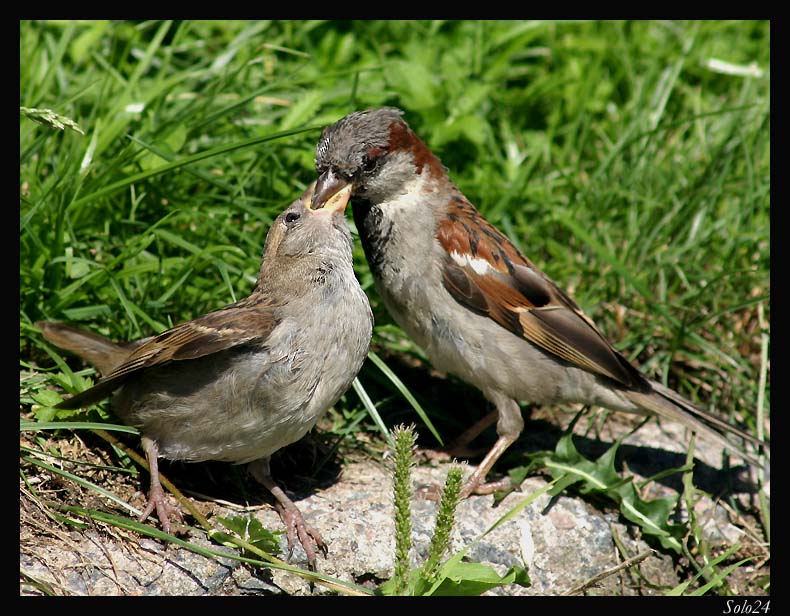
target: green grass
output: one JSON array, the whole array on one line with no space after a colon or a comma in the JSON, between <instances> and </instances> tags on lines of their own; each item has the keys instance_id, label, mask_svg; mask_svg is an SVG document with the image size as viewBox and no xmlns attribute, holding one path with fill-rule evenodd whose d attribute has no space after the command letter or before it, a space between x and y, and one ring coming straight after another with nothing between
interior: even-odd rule
<instances>
[{"instance_id":1,"label":"green grass","mask_svg":"<svg viewBox=\"0 0 790 616\"><path fill-rule=\"evenodd\" d=\"M244 297L254 285L267 226L314 179L313 152L321 127L353 110L385 104L405 109L407 122L432 146L464 193L540 267L570 293L624 354L653 376L758 433L762 335L769 334L770 30L768 22L354 22L106 22L20 21L20 107L51 110L75 122L85 134L20 117L20 312L21 412L29 418L48 393L73 383L57 373L83 367L74 360L57 365L32 323L39 319L64 320L121 340L148 335ZM373 348L407 385L445 437L480 412L480 400L471 396L455 411L407 378L407 368L423 355L394 325L379 302L358 243L356 271L373 304L376 321ZM368 362L359 379L389 425L415 420L411 405L378 367ZM333 432L350 440L360 430L377 431L358 395L351 390L332 413ZM79 418L95 419L104 413L95 410ZM770 388L763 393L767 418Z\"/></svg>"}]
</instances>

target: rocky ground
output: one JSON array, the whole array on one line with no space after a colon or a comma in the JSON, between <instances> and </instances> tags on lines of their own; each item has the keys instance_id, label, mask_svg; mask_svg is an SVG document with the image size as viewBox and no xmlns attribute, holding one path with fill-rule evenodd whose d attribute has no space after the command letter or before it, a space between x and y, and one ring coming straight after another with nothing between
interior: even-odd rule
<instances>
[{"instance_id":1,"label":"rocky ground","mask_svg":"<svg viewBox=\"0 0 790 616\"><path fill-rule=\"evenodd\" d=\"M40 470L26 468L27 480L35 483L40 496L35 498L23 483L20 492L20 594L25 595L175 595L324 594L330 591L289 572L254 568L234 560L210 558L171 543L167 544L97 521L80 530L57 519L42 502L41 495L97 509L114 510L111 502ZM599 595L660 595L690 577L688 564L665 551L655 551L613 505L571 493L552 500L545 494L478 542L474 540L526 496L545 485L546 477L534 476L495 507L492 496L474 496L459 504L451 548L454 552L470 545L467 559L492 565L502 574L511 565L527 566L532 583L528 588L512 585L487 592L492 595L559 595L565 593ZM317 482L279 475L309 522L329 544L328 557L318 557L319 572L372 588L392 576L394 541L391 483L386 464L370 455L356 461L334 462L324 467ZM735 511L753 509L755 497L744 466L728 472L717 470L722 454L701 444L697 447L701 465L694 482L716 498L705 498L697 506L709 544L726 547L740 541L742 548L732 559L754 554L758 558L738 569L727 581L735 594L762 595L760 580L770 573L761 558L768 553L753 520ZM267 529L282 529L278 515L265 502L245 508L243 499L220 500L230 491L225 478L205 477L228 465L164 465L164 469L179 486L198 475L212 498L203 494L192 498L209 518L252 512ZM649 476L659 468L682 464L683 429L649 423L628 440L621 450L631 472ZM422 564L430 542L436 507L435 501L414 497L412 564ZM414 472L414 488L443 484L448 465L434 462L418 465ZM134 493L148 478L126 477L104 487L135 504L142 502ZM644 551L650 553L639 565L596 578ZM579 436L578 445L599 456L606 444ZM217 548L202 532L194 531L182 538L198 545ZM670 494L680 489L678 478L669 478L652 489ZM101 448L74 442L84 455L101 455ZM289 562L305 567L304 554L299 546ZM530 449L529 436L523 446Z\"/></svg>"}]
</instances>

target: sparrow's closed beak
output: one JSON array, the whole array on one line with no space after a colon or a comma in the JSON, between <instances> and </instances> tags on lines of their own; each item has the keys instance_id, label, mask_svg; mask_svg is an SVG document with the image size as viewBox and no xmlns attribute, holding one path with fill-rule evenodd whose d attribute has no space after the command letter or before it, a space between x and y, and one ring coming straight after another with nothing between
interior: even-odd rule
<instances>
[{"instance_id":1,"label":"sparrow's closed beak","mask_svg":"<svg viewBox=\"0 0 790 616\"><path fill-rule=\"evenodd\" d=\"M352 183L345 179L337 175L330 169L320 175L316 183L310 206L313 210L324 208L334 211L339 211L345 208L351 194L352 188Z\"/></svg>"}]
</instances>

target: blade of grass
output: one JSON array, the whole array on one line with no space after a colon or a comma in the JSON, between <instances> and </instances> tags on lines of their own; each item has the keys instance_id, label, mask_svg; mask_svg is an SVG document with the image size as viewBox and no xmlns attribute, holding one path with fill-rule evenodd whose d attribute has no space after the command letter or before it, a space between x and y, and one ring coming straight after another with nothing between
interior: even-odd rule
<instances>
[{"instance_id":1,"label":"blade of grass","mask_svg":"<svg viewBox=\"0 0 790 616\"><path fill-rule=\"evenodd\" d=\"M237 150L254 146L263 143L306 132L320 130L322 126L312 126L282 131L241 141L215 147L161 166L126 177L79 199L73 201L67 206L67 210L71 210L114 193L135 183L144 181L195 162Z\"/></svg>"},{"instance_id":2,"label":"blade of grass","mask_svg":"<svg viewBox=\"0 0 790 616\"><path fill-rule=\"evenodd\" d=\"M102 430L120 432L138 435L140 434L139 430L133 427L119 424L72 421L46 422L38 422L22 419L20 419L20 432L33 431L58 430L62 429L79 430Z\"/></svg>"},{"instance_id":3,"label":"blade of grass","mask_svg":"<svg viewBox=\"0 0 790 616\"><path fill-rule=\"evenodd\" d=\"M96 484L62 469L48 464L31 456L23 456L22 459L31 464L47 470L52 473L68 479L83 487L90 489L110 500L127 510L135 516L139 516L142 512L114 494Z\"/></svg>"},{"instance_id":4,"label":"blade of grass","mask_svg":"<svg viewBox=\"0 0 790 616\"><path fill-rule=\"evenodd\" d=\"M364 406L379 429L382 435L390 446L393 444L392 437L389 431L384 423L373 402L365 390L358 378L354 378L353 387L362 402Z\"/></svg>"},{"instance_id":5,"label":"blade of grass","mask_svg":"<svg viewBox=\"0 0 790 616\"><path fill-rule=\"evenodd\" d=\"M437 440L441 446L444 446L443 440L434 427L424 410L414 396L400 379L375 352L369 350L368 357L374 363L404 397L423 421Z\"/></svg>"}]
</instances>

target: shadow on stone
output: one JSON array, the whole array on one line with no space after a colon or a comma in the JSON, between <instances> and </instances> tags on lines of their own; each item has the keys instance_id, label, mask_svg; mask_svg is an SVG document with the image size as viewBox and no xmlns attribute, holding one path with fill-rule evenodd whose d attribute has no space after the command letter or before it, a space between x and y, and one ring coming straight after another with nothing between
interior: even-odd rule
<instances>
[{"instance_id":1,"label":"shadow on stone","mask_svg":"<svg viewBox=\"0 0 790 616\"><path fill-rule=\"evenodd\" d=\"M402 355L388 355L379 351L382 357L420 402L446 445L457 437L469 426L494 408L478 390L456 379L440 376L425 365L412 361L407 364ZM379 409L385 424L391 427L401 423L415 423L419 434L418 447L439 448L437 441L407 402L378 370L374 368L363 375L365 385L374 400L389 398ZM503 456L494 468L494 472L506 473L507 469L526 463L524 455L542 450L554 450L564 431L555 423L542 419L530 419L531 407L527 406L523 411L525 427L521 437ZM695 457L694 486L716 496L757 492L757 487L751 479L749 467L736 459L732 458L733 467L722 469L715 468ZM630 472L641 477L650 477L669 469L684 466L686 455L648 445L628 442L621 445L616 456L616 469L621 472L626 464ZM573 442L582 455L593 461L602 455L613 443L576 434ZM470 444L470 448L480 450L479 457L469 458L470 463L479 460L496 440L496 430L493 424ZM682 475L677 473L658 479L658 483L678 492L682 492ZM612 413L607 421L616 422L620 413ZM644 428L631 437L631 441L638 439ZM697 448L706 446L698 438Z\"/></svg>"}]
</instances>

